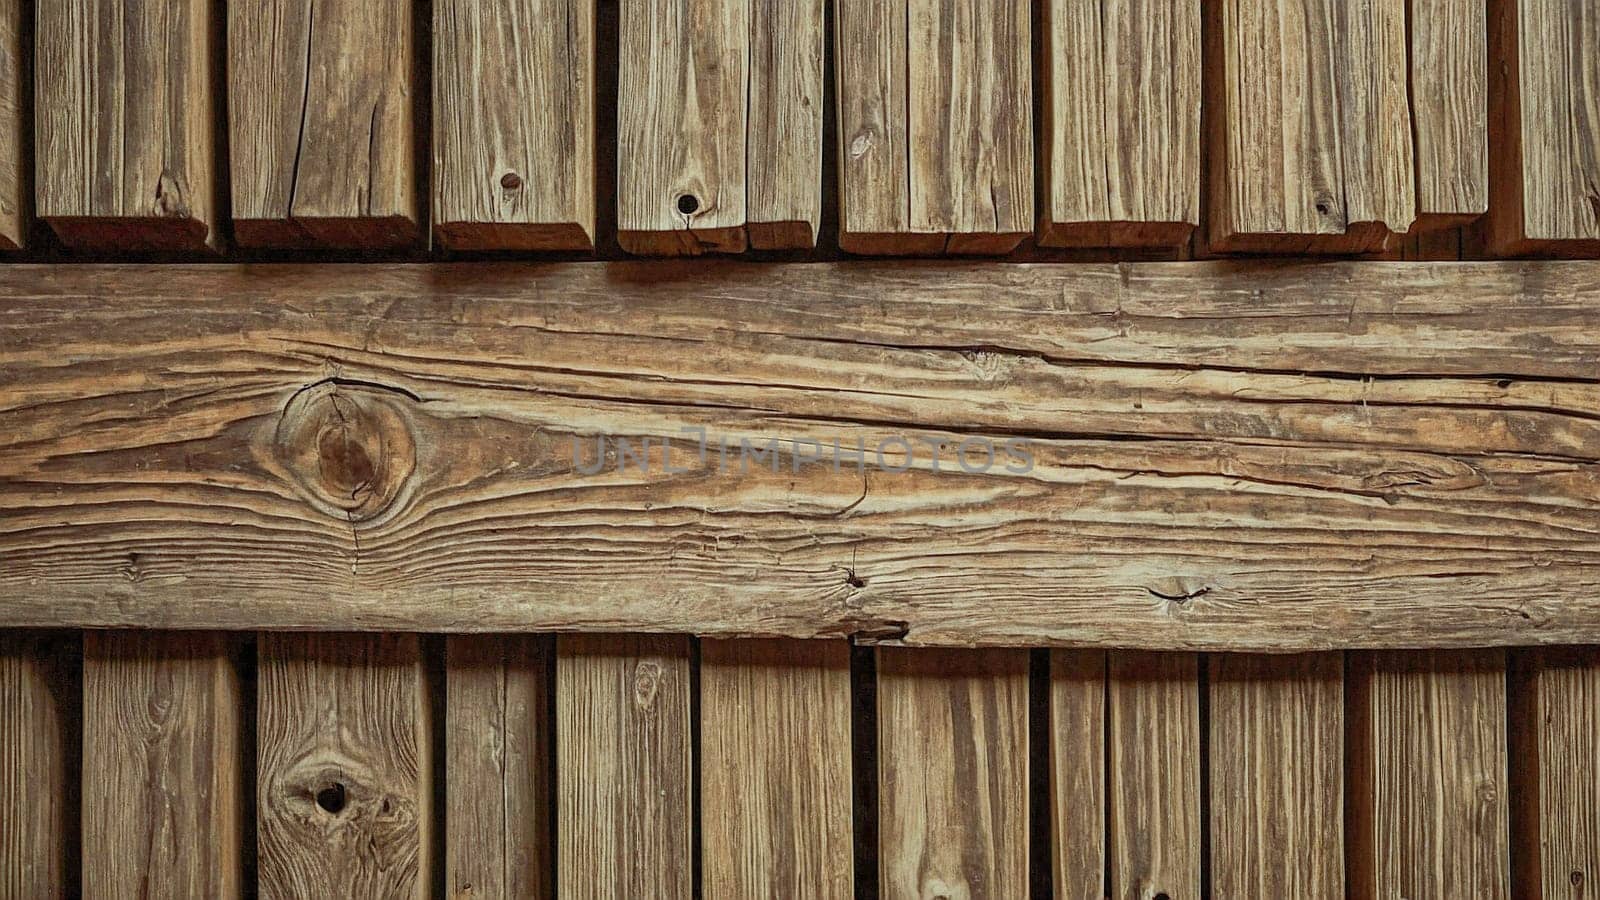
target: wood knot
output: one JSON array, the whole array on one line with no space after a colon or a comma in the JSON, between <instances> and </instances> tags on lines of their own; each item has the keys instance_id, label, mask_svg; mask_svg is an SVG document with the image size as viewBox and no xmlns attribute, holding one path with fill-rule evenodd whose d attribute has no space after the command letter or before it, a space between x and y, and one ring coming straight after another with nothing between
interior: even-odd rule
<instances>
[{"instance_id":1,"label":"wood knot","mask_svg":"<svg viewBox=\"0 0 1600 900\"><path fill-rule=\"evenodd\" d=\"M278 458L313 505L328 515L352 522L368 521L396 506L415 467L416 447L406 410L407 394L374 386L327 380L300 390L288 403L280 419L275 437Z\"/></svg>"}]
</instances>

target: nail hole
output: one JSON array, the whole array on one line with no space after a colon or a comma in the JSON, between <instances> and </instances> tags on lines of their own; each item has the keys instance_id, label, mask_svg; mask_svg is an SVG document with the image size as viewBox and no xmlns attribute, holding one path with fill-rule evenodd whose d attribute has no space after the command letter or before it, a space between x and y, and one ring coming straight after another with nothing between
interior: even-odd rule
<instances>
[{"instance_id":1,"label":"nail hole","mask_svg":"<svg viewBox=\"0 0 1600 900\"><path fill-rule=\"evenodd\" d=\"M692 215L698 211L700 207L699 199L691 194L683 194L678 197L677 204L677 208L682 215Z\"/></svg>"},{"instance_id":2,"label":"nail hole","mask_svg":"<svg viewBox=\"0 0 1600 900\"><path fill-rule=\"evenodd\" d=\"M1317 212L1321 215L1327 215L1331 213L1331 205L1326 201L1318 201L1315 206Z\"/></svg>"},{"instance_id":3,"label":"nail hole","mask_svg":"<svg viewBox=\"0 0 1600 900\"><path fill-rule=\"evenodd\" d=\"M1161 892L1154 895L1153 900L1171 900L1170 895L1165 892Z\"/></svg>"},{"instance_id":4,"label":"nail hole","mask_svg":"<svg viewBox=\"0 0 1600 900\"><path fill-rule=\"evenodd\" d=\"M1498 388L1503 389L1507 389L1512 386L1512 380L1508 379L1501 379L1496 382Z\"/></svg>"},{"instance_id":5,"label":"nail hole","mask_svg":"<svg viewBox=\"0 0 1600 900\"><path fill-rule=\"evenodd\" d=\"M507 172L500 180L501 187L506 190L518 190L522 185L522 180L518 174L514 172Z\"/></svg>"},{"instance_id":6,"label":"nail hole","mask_svg":"<svg viewBox=\"0 0 1600 900\"><path fill-rule=\"evenodd\" d=\"M846 582L850 587L858 589L866 587L866 580L858 575L852 570L847 572Z\"/></svg>"},{"instance_id":7,"label":"nail hole","mask_svg":"<svg viewBox=\"0 0 1600 900\"><path fill-rule=\"evenodd\" d=\"M345 788L342 784L335 782L317 792L315 800L318 806L330 814L338 814L344 807L346 800Z\"/></svg>"}]
</instances>

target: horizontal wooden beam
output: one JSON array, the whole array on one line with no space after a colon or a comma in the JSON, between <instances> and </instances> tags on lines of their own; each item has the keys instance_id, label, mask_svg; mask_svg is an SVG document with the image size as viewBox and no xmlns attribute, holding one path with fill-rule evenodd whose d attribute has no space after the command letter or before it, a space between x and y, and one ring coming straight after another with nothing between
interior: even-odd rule
<instances>
[{"instance_id":1,"label":"horizontal wooden beam","mask_svg":"<svg viewBox=\"0 0 1600 900\"><path fill-rule=\"evenodd\" d=\"M1268 651L1340 648L1600 642L1600 262L1105 265L572 263L548 265L9 267L0 304L0 625L266 629L619 630L864 639L912 644L1009 644Z\"/></svg>"}]
</instances>

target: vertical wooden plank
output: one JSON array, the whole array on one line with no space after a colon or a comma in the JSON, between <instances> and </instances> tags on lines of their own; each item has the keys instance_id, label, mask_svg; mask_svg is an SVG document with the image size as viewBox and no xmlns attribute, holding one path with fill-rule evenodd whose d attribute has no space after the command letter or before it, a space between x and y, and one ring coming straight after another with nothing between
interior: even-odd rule
<instances>
[{"instance_id":1,"label":"vertical wooden plank","mask_svg":"<svg viewBox=\"0 0 1600 900\"><path fill-rule=\"evenodd\" d=\"M1483 0L1409 0L1411 103L1417 174L1417 210L1419 224L1431 229L1461 224L1482 214L1488 207L1488 73L1486 6Z\"/></svg>"},{"instance_id":2,"label":"vertical wooden plank","mask_svg":"<svg viewBox=\"0 0 1600 900\"><path fill-rule=\"evenodd\" d=\"M747 91L750 63L750 0L640 0L622 5L619 30L620 60L618 111L618 237L623 250L638 254L697 254L709 251L738 252L745 250Z\"/></svg>"},{"instance_id":3,"label":"vertical wooden plank","mask_svg":"<svg viewBox=\"0 0 1600 900\"><path fill-rule=\"evenodd\" d=\"M1344 661L1341 653L1323 653L1287 656L1222 654L1209 657L1210 726L1209 730L1211 875L1214 897L1292 897L1307 900L1342 900L1345 895L1344 855L1342 846L1344 755Z\"/></svg>"},{"instance_id":4,"label":"vertical wooden plank","mask_svg":"<svg viewBox=\"0 0 1600 900\"><path fill-rule=\"evenodd\" d=\"M848 899L854 895L851 759L851 702L849 646L843 641L707 640L701 643L701 817L703 895L708 899L782 896Z\"/></svg>"},{"instance_id":5,"label":"vertical wooden plank","mask_svg":"<svg viewBox=\"0 0 1600 900\"><path fill-rule=\"evenodd\" d=\"M417 238L418 208L414 169L414 109L413 8L410 0L261 0L227 4L229 145L235 237L242 246L319 246L357 248L392 248L410 245Z\"/></svg>"},{"instance_id":6,"label":"vertical wooden plank","mask_svg":"<svg viewBox=\"0 0 1600 900\"><path fill-rule=\"evenodd\" d=\"M68 246L113 250L195 250L216 245L213 157L213 77L211 25L214 4L206 0L53 0L37 3L35 74L35 178L37 211Z\"/></svg>"},{"instance_id":7,"label":"vertical wooden plank","mask_svg":"<svg viewBox=\"0 0 1600 900\"><path fill-rule=\"evenodd\" d=\"M1352 898L1504 898L1509 896L1505 657L1501 650L1389 652L1351 655L1348 751L1351 759L1348 871Z\"/></svg>"},{"instance_id":8,"label":"vertical wooden plank","mask_svg":"<svg viewBox=\"0 0 1600 900\"><path fill-rule=\"evenodd\" d=\"M1600 255L1600 131L1600 20L1590 4L1557 0L1490 0L1491 122L1490 151L1492 176L1490 213L1487 220L1488 242L1497 254Z\"/></svg>"},{"instance_id":9,"label":"vertical wooden plank","mask_svg":"<svg viewBox=\"0 0 1600 900\"><path fill-rule=\"evenodd\" d=\"M76 639L19 632L0 632L0 733L6 736L0 743L0 898L65 898L79 894L76 852L79 801L78 728L79 653Z\"/></svg>"},{"instance_id":10,"label":"vertical wooden plank","mask_svg":"<svg viewBox=\"0 0 1600 900\"><path fill-rule=\"evenodd\" d=\"M29 205L24 137L28 132L23 91L28 75L26 38L23 32L24 10L31 7L27 0L0 0L0 250L18 249L25 243L27 226L26 211Z\"/></svg>"},{"instance_id":11,"label":"vertical wooden plank","mask_svg":"<svg viewBox=\"0 0 1600 900\"><path fill-rule=\"evenodd\" d=\"M432 814L430 706L418 636L402 634L263 634L258 637L257 755L258 879L262 898L331 897L423 897L432 895L430 833Z\"/></svg>"},{"instance_id":12,"label":"vertical wooden plank","mask_svg":"<svg viewBox=\"0 0 1600 900\"><path fill-rule=\"evenodd\" d=\"M1600 648L1545 648L1523 651L1517 662L1512 757L1517 774L1517 894L1547 900L1582 900L1593 896L1600 873Z\"/></svg>"},{"instance_id":13,"label":"vertical wooden plank","mask_svg":"<svg viewBox=\"0 0 1600 900\"><path fill-rule=\"evenodd\" d=\"M1025 896L1028 890L1028 652L1024 650L981 650L881 648L878 653L879 862L880 894L886 900L940 896L1007 898Z\"/></svg>"},{"instance_id":14,"label":"vertical wooden plank","mask_svg":"<svg viewBox=\"0 0 1600 900\"><path fill-rule=\"evenodd\" d=\"M241 705L231 637L215 633L85 632L83 654L83 889L86 896L101 898L169 896L227 898L241 895L241 830L242 786L239 747Z\"/></svg>"},{"instance_id":15,"label":"vertical wooden plank","mask_svg":"<svg viewBox=\"0 0 1600 900\"><path fill-rule=\"evenodd\" d=\"M435 0L433 43L433 215L435 235L444 246L455 249L580 250L593 248L595 236L595 0Z\"/></svg>"},{"instance_id":16,"label":"vertical wooden plank","mask_svg":"<svg viewBox=\"0 0 1600 900\"><path fill-rule=\"evenodd\" d=\"M1107 654L1102 651L1053 651L1050 655L1050 710L1053 895L1061 900L1100 900L1107 896L1105 831Z\"/></svg>"},{"instance_id":17,"label":"vertical wooden plank","mask_svg":"<svg viewBox=\"0 0 1600 900\"><path fill-rule=\"evenodd\" d=\"M692 763L690 707L690 638L674 636L561 635L558 639L556 713L558 820L558 894L564 898L610 898L616 896L644 896L672 900L690 897L692 888Z\"/></svg>"},{"instance_id":18,"label":"vertical wooden plank","mask_svg":"<svg viewBox=\"0 0 1600 900\"><path fill-rule=\"evenodd\" d=\"M751 5L748 139L747 143L748 235L750 246L757 249L795 249L815 246L821 206L821 167L823 107L824 0L756 0Z\"/></svg>"},{"instance_id":19,"label":"vertical wooden plank","mask_svg":"<svg viewBox=\"0 0 1600 900\"><path fill-rule=\"evenodd\" d=\"M1045 194L1039 232L1040 245L1060 247L1176 246L1188 240L1199 219L1200 172L1201 10L1200 0L1158 0L1154 2L1051 0L1045 4L1043 124Z\"/></svg>"},{"instance_id":20,"label":"vertical wooden plank","mask_svg":"<svg viewBox=\"0 0 1600 900\"><path fill-rule=\"evenodd\" d=\"M1109 654L1109 800L1111 897L1115 900L1147 900L1163 893L1171 900L1196 900L1201 896L1200 749L1198 662L1195 654L1119 652Z\"/></svg>"},{"instance_id":21,"label":"vertical wooden plank","mask_svg":"<svg viewBox=\"0 0 1600 900\"><path fill-rule=\"evenodd\" d=\"M447 896L477 900L553 897L551 726L548 707L554 640L537 636L463 635L447 639L446 757L447 784L446 839Z\"/></svg>"}]
</instances>

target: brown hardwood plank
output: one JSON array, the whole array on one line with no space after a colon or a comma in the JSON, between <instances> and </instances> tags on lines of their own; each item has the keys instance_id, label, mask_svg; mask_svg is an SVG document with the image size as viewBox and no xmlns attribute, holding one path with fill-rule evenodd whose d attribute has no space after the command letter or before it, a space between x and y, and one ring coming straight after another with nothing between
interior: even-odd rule
<instances>
[{"instance_id":1,"label":"brown hardwood plank","mask_svg":"<svg viewBox=\"0 0 1600 900\"><path fill-rule=\"evenodd\" d=\"M1110 896L1114 900L1140 900L1165 894L1171 900L1197 900L1201 896L1200 747L1198 657L1191 653L1162 654L1118 651L1109 654L1108 805L1109 812Z\"/></svg>"},{"instance_id":2,"label":"brown hardwood plank","mask_svg":"<svg viewBox=\"0 0 1600 900\"><path fill-rule=\"evenodd\" d=\"M243 783L239 739L242 710L232 637L216 633L90 632L83 637L83 735L82 884L85 897L241 897Z\"/></svg>"},{"instance_id":3,"label":"brown hardwood plank","mask_svg":"<svg viewBox=\"0 0 1600 900\"><path fill-rule=\"evenodd\" d=\"M446 755L446 870L447 896L480 900L554 897L554 852L552 831L553 725L549 713L554 647L552 638L535 636L474 635L449 637L447 644Z\"/></svg>"},{"instance_id":4,"label":"brown hardwood plank","mask_svg":"<svg viewBox=\"0 0 1600 900\"><path fill-rule=\"evenodd\" d=\"M1008 649L973 650L883 648L878 651L879 895L887 900L941 896L1004 898L1025 896L1028 889L1028 651Z\"/></svg>"},{"instance_id":5,"label":"brown hardwood plank","mask_svg":"<svg viewBox=\"0 0 1600 900\"><path fill-rule=\"evenodd\" d=\"M429 697L418 636L407 634L262 633L258 638L257 757L258 880L262 898L335 897L425 897L431 895L432 756Z\"/></svg>"},{"instance_id":6,"label":"brown hardwood plank","mask_svg":"<svg viewBox=\"0 0 1600 900\"><path fill-rule=\"evenodd\" d=\"M1056 645L1269 650L1543 643L1600 639L1595 465L1600 454L1596 265L1573 263L1061 266L733 265L618 266L11 268L0 345L9 429L0 435L0 587L6 624L484 630L632 628L727 635L870 638L915 644Z\"/></svg>"},{"instance_id":7,"label":"brown hardwood plank","mask_svg":"<svg viewBox=\"0 0 1600 900\"><path fill-rule=\"evenodd\" d=\"M750 56L747 149L747 235L753 249L805 249L815 246L821 213L824 40L824 0L757 0L750 6Z\"/></svg>"},{"instance_id":8,"label":"brown hardwood plank","mask_svg":"<svg viewBox=\"0 0 1600 900\"><path fill-rule=\"evenodd\" d=\"M35 208L68 246L97 250L200 250L218 245L216 187L213 159L213 4L207 0L53 0L36 4L35 113Z\"/></svg>"},{"instance_id":9,"label":"brown hardwood plank","mask_svg":"<svg viewBox=\"0 0 1600 900\"><path fill-rule=\"evenodd\" d=\"M243 247L327 247L385 249L410 246L418 237L419 213L415 171L414 103L418 88L414 63L413 6L411 0L261 0L227 4L229 149L235 238Z\"/></svg>"},{"instance_id":10,"label":"brown hardwood plank","mask_svg":"<svg viewBox=\"0 0 1600 900\"><path fill-rule=\"evenodd\" d=\"M26 632L0 631L0 732L6 736L0 743L0 896L20 898L68 898L79 894L78 855L81 685L81 658L78 637Z\"/></svg>"},{"instance_id":11,"label":"brown hardwood plank","mask_svg":"<svg viewBox=\"0 0 1600 900\"><path fill-rule=\"evenodd\" d=\"M546 250L587 250L595 246L595 0L438 0L433 5L433 229L440 243L451 249Z\"/></svg>"},{"instance_id":12,"label":"brown hardwood plank","mask_svg":"<svg viewBox=\"0 0 1600 900\"><path fill-rule=\"evenodd\" d=\"M0 0L0 250L18 249L26 244L31 194L27 162L30 149L25 146L25 136L32 129L26 107L25 87L32 77L27 65L31 55L30 35L24 32L24 22L32 5L25 0Z\"/></svg>"},{"instance_id":13,"label":"brown hardwood plank","mask_svg":"<svg viewBox=\"0 0 1600 900\"><path fill-rule=\"evenodd\" d=\"M1221 654L1208 658L1210 707L1209 758L1210 878L1214 897L1293 897L1308 900L1344 900L1345 870L1342 842L1344 799L1344 658L1338 653L1281 656Z\"/></svg>"},{"instance_id":14,"label":"brown hardwood plank","mask_svg":"<svg viewBox=\"0 0 1600 900\"><path fill-rule=\"evenodd\" d=\"M1508 807L1505 657L1503 651L1395 652L1351 655L1348 753L1353 761L1350 776L1349 861L1350 897L1360 900L1397 897L1432 898L1478 897L1493 900L1510 896L1508 857Z\"/></svg>"},{"instance_id":15,"label":"brown hardwood plank","mask_svg":"<svg viewBox=\"0 0 1600 900\"><path fill-rule=\"evenodd\" d=\"M1160 0L1156 2L1052 0L1042 6L1045 18L1042 122L1044 197L1038 242L1051 247L1176 246L1187 242L1198 221L1200 184L1201 4L1196 0Z\"/></svg>"},{"instance_id":16,"label":"brown hardwood plank","mask_svg":"<svg viewBox=\"0 0 1600 900\"><path fill-rule=\"evenodd\" d=\"M556 701L558 826L557 850L558 892L562 898L654 897L663 900L686 900L691 894L692 765L690 706L690 638L678 636L569 635L558 637Z\"/></svg>"},{"instance_id":17,"label":"brown hardwood plank","mask_svg":"<svg viewBox=\"0 0 1600 900\"><path fill-rule=\"evenodd\" d=\"M1600 877L1600 739L1600 647L1539 648L1521 653L1514 668L1514 719L1512 727L1513 795L1519 806L1514 820L1516 894L1543 900L1577 900L1592 896L1595 880Z\"/></svg>"},{"instance_id":18,"label":"brown hardwood plank","mask_svg":"<svg viewBox=\"0 0 1600 900\"><path fill-rule=\"evenodd\" d=\"M1488 210L1488 69L1486 4L1480 0L1408 0L1410 52L1409 61L1412 123L1415 139L1418 225L1430 229L1454 226L1476 218Z\"/></svg>"},{"instance_id":19,"label":"brown hardwood plank","mask_svg":"<svg viewBox=\"0 0 1600 900\"><path fill-rule=\"evenodd\" d=\"M851 758L851 696L849 646L845 641L708 640L701 643L700 680L700 817L703 895L708 898L782 897L851 898L854 894Z\"/></svg>"},{"instance_id":20,"label":"brown hardwood plank","mask_svg":"<svg viewBox=\"0 0 1600 900\"><path fill-rule=\"evenodd\" d=\"M1054 896L1063 900L1103 900L1108 894L1106 871L1106 742L1107 654L1102 651L1052 651L1050 655L1050 727L1052 858Z\"/></svg>"}]
</instances>

